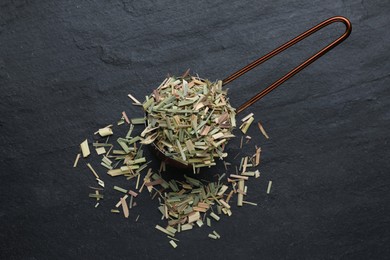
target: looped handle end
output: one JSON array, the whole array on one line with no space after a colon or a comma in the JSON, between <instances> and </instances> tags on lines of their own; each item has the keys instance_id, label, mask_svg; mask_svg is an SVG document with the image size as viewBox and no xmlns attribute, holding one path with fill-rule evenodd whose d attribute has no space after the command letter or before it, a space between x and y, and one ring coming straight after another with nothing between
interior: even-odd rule
<instances>
[{"instance_id":1,"label":"looped handle end","mask_svg":"<svg viewBox=\"0 0 390 260\"><path fill-rule=\"evenodd\" d=\"M223 80L223 86L231 82L264 62L282 52L292 46L323 28L331 24L336 22L340 22L344 24L346 28L345 32L338 38L316 53L269 86L254 96L249 100L240 106L237 110L237 114L243 111L276 88L293 76L309 65L329 51L335 47L347 38L350 34L352 30L352 25L350 21L346 18L341 16L336 16L328 19L322 22L301 34L272 51L260 58L254 61L231 75Z\"/></svg>"}]
</instances>

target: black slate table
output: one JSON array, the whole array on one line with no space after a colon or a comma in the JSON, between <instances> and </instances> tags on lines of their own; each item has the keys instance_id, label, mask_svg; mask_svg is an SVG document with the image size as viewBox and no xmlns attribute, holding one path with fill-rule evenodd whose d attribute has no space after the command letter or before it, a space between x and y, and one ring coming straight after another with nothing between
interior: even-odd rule
<instances>
[{"instance_id":1,"label":"black slate table","mask_svg":"<svg viewBox=\"0 0 390 260\"><path fill-rule=\"evenodd\" d=\"M389 181L389 136L390 118L389 43L390 1L302 1L51 1L5 0L0 2L0 145L1 163L0 178L0 259L286 259L384 259L390 254ZM160 83L167 74L181 74L188 68L206 79L221 79L312 26L334 15L348 16L353 25L352 35L342 44L249 109L262 122L271 137L267 142L255 127L250 128L251 146L260 145L263 151L260 179L249 183L248 200L258 203L258 207L248 206L233 210L233 214L212 225L223 237L216 241L207 238L208 229L199 229L181 234L178 248L172 249L165 236L154 228L160 217L155 202L146 193L137 200L138 205L128 220L108 212L118 196L109 188L105 201L97 209L88 197L88 185L96 184L85 166L73 170L72 165L80 143L100 127L117 121L124 110L133 117L142 115L141 111L130 104L127 94L131 93L141 99ZM236 107L344 31L341 25L334 25L313 36L229 85L232 104ZM106 185L127 185L123 179L108 179L105 175ZM203 174L223 173L225 169L220 165ZM270 196L265 193L268 179L274 181ZM227 150L233 154L239 148L233 141ZM170 167L167 174L181 174ZM155 159L153 167L159 167Z\"/></svg>"}]
</instances>

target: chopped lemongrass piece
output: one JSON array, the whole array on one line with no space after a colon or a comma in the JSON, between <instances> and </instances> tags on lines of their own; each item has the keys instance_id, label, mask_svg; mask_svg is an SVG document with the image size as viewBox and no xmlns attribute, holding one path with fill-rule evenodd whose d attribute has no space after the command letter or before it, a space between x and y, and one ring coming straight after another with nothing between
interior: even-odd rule
<instances>
[{"instance_id":1,"label":"chopped lemongrass piece","mask_svg":"<svg viewBox=\"0 0 390 260\"><path fill-rule=\"evenodd\" d=\"M83 157L85 158L86 157L89 155L90 155L90 151L88 143L88 140L87 139L80 144L80 145Z\"/></svg>"},{"instance_id":2,"label":"chopped lemongrass piece","mask_svg":"<svg viewBox=\"0 0 390 260\"><path fill-rule=\"evenodd\" d=\"M252 118L251 116L247 121L242 124L240 128L241 128L241 131L245 134L246 134L250 126L254 120L253 116Z\"/></svg>"},{"instance_id":3,"label":"chopped lemongrass piece","mask_svg":"<svg viewBox=\"0 0 390 260\"><path fill-rule=\"evenodd\" d=\"M133 118L132 120L131 118L131 123L134 125L141 124L145 124L145 118Z\"/></svg>"},{"instance_id":4,"label":"chopped lemongrass piece","mask_svg":"<svg viewBox=\"0 0 390 260\"><path fill-rule=\"evenodd\" d=\"M99 155L107 153L106 152L105 147L99 147L95 149L97 154Z\"/></svg>"},{"instance_id":5,"label":"chopped lemongrass piece","mask_svg":"<svg viewBox=\"0 0 390 260\"><path fill-rule=\"evenodd\" d=\"M111 170L110 170L106 173L109 175L113 177L121 175L125 174L124 173L121 169L113 169Z\"/></svg>"},{"instance_id":6,"label":"chopped lemongrass piece","mask_svg":"<svg viewBox=\"0 0 390 260\"><path fill-rule=\"evenodd\" d=\"M196 224L200 227L202 227L204 223L203 223L202 219L198 219L196 222Z\"/></svg>"},{"instance_id":7,"label":"chopped lemongrass piece","mask_svg":"<svg viewBox=\"0 0 390 260\"><path fill-rule=\"evenodd\" d=\"M127 124L130 124L130 120L128 118L126 113L125 112L124 110L122 113L122 115Z\"/></svg>"},{"instance_id":8,"label":"chopped lemongrass piece","mask_svg":"<svg viewBox=\"0 0 390 260\"><path fill-rule=\"evenodd\" d=\"M125 199L125 201L128 197L128 195L126 195L122 197L115 206L117 208L120 206L122 202L121 203L121 199Z\"/></svg>"},{"instance_id":9,"label":"chopped lemongrass piece","mask_svg":"<svg viewBox=\"0 0 390 260\"><path fill-rule=\"evenodd\" d=\"M224 185L222 185L222 186L217 194L219 196L223 195L224 193L228 188L228 186Z\"/></svg>"},{"instance_id":10,"label":"chopped lemongrass piece","mask_svg":"<svg viewBox=\"0 0 390 260\"><path fill-rule=\"evenodd\" d=\"M74 166L74 168L78 166L77 165L81 155L82 154L78 153L74 162L73 168Z\"/></svg>"},{"instance_id":11,"label":"chopped lemongrass piece","mask_svg":"<svg viewBox=\"0 0 390 260\"><path fill-rule=\"evenodd\" d=\"M246 201L243 201L243 204L247 204L255 206L257 206L257 203L250 202Z\"/></svg>"},{"instance_id":12,"label":"chopped lemongrass piece","mask_svg":"<svg viewBox=\"0 0 390 260\"><path fill-rule=\"evenodd\" d=\"M166 229L158 225L156 225L155 228L164 233L170 236L174 237L174 234Z\"/></svg>"},{"instance_id":13,"label":"chopped lemongrass piece","mask_svg":"<svg viewBox=\"0 0 390 260\"><path fill-rule=\"evenodd\" d=\"M138 189L139 185L140 178L140 174L138 174L136 184L136 189Z\"/></svg>"},{"instance_id":14,"label":"chopped lemongrass piece","mask_svg":"<svg viewBox=\"0 0 390 260\"><path fill-rule=\"evenodd\" d=\"M227 195L226 203L230 203L229 202L234 192L234 190L231 190L228 196Z\"/></svg>"},{"instance_id":15,"label":"chopped lemongrass piece","mask_svg":"<svg viewBox=\"0 0 390 260\"><path fill-rule=\"evenodd\" d=\"M210 216L213 218L217 221L221 220L220 219L220 217L213 212L212 213L211 211Z\"/></svg>"},{"instance_id":16,"label":"chopped lemongrass piece","mask_svg":"<svg viewBox=\"0 0 390 260\"><path fill-rule=\"evenodd\" d=\"M191 230L193 227L193 225L191 224L183 224L185 225L181 225L181 231Z\"/></svg>"},{"instance_id":17,"label":"chopped lemongrass piece","mask_svg":"<svg viewBox=\"0 0 390 260\"><path fill-rule=\"evenodd\" d=\"M170 236L166 236L172 240L179 242L180 242L180 240Z\"/></svg>"},{"instance_id":18,"label":"chopped lemongrass piece","mask_svg":"<svg viewBox=\"0 0 390 260\"><path fill-rule=\"evenodd\" d=\"M131 190L128 191L128 192L131 196L136 197L139 195L135 192Z\"/></svg>"},{"instance_id":19,"label":"chopped lemongrass piece","mask_svg":"<svg viewBox=\"0 0 390 260\"><path fill-rule=\"evenodd\" d=\"M113 133L112 129L110 127L107 127L99 129L97 133L99 133L100 136L103 137L112 135Z\"/></svg>"},{"instance_id":20,"label":"chopped lemongrass piece","mask_svg":"<svg viewBox=\"0 0 390 260\"><path fill-rule=\"evenodd\" d=\"M248 180L248 177L246 176L238 175L234 174L230 174L230 177L244 180Z\"/></svg>"},{"instance_id":21,"label":"chopped lemongrass piece","mask_svg":"<svg viewBox=\"0 0 390 260\"><path fill-rule=\"evenodd\" d=\"M97 173L92 167L90 164L91 163L87 163L88 168L89 168L96 178L96 179L100 179L100 178Z\"/></svg>"},{"instance_id":22,"label":"chopped lemongrass piece","mask_svg":"<svg viewBox=\"0 0 390 260\"><path fill-rule=\"evenodd\" d=\"M267 194L269 194L271 190L272 182L273 181L269 181L268 184L267 190Z\"/></svg>"},{"instance_id":23,"label":"chopped lemongrass piece","mask_svg":"<svg viewBox=\"0 0 390 260\"><path fill-rule=\"evenodd\" d=\"M254 116L254 115L255 114L251 113L249 114L240 120L243 122L247 121L248 119Z\"/></svg>"},{"instance_id":24,"label":"chopped lemongrass piece","mask_svg":"<svg viewBox=\"0 0 390 260\"><path fill-rule=\"evenodd\" d=\"M116 209L111 209L112 214L113 213L118 213L116 214L120 213L120 211Z\"/></svg>"},{"instance_id":25,"label":"chopped lemongrass piece","mask_svg":"<svg viewBox=\"0 0 390 260\"><path fill-rule=\"evenodd\" d=\"M200 219L200 213L198 212L193 212L189 214L188 217L188 223L191 223L196 221Z\"/></svg>"},{"instance_id":26,"label":"chopped lemongrass piece","mask_svg":"<svg viewBox=\"0 0 390 260\"><path fill-rule=\"evenodd\" d=\"M126 194L128 191L120 187L116 186L114 186L114 190L117 190L118 191Z\"/></svg>"},{"instance_id":27,"label":"chopped lemongrass piece","mask_svg":"<svg viewBox=\"0 0 390 260\"><path fill-rule=\"evenodd\" d=\"M121 201L123 211L124 217L127 218L129 217L129 209L125 199L123 198L120 199Z\"/></svg>"},{"instance_id":28,"label":"chopped lemongrass piece","mask_svg":"<svg viewBox=\"0 0 390 260\"><path fill-rule=\"evenodd\" d=\"M91 198L102 199L104 198L104 195L100 194L93 193L89 194L90 199Z\"/></svg>"},{"instance_id":29,"label":"chopped lemongrass piece","mask_svg":"<svg viewBox=\"0 0 390 260\"><path fill-rule=\"evenodd\" d=\"M214 230L213 231L214 235L219 239L220 239L220 235Z\"/></svg>"},{"instance_id":30,"label":"chopped lemongrass piece","mask_svg":"<svg viewBox=\"0 0 390 260\"><path fill-rule=\"evenodd\" d=\"M176 249L177 245L175 242L176 241L170 240L169 242L174 249L175 247Z\"/></svg>"},{"instance_id":31,"label":"chopped lemongrass piece","mask_svg":"<svg viewBox=\"0 0 390 260\"><path fill-rule=\"evenodd\" d=\"M206 220L207 220L206 224L207 222L207 226L211 227L211 219L207 217Z\"/></svg>"},{"instance_id":32,"label":"chopped lemongrass piece","mask_svg":"<svg viewBox=\"0 0 390 260\"><path fill-rule=\"evenodd\" d=\"M258 166L260 163L261 148L259 147L260 148L256 148L255 161L255 166Z\"/></svg>"},{"instance_id":33,"label":"chopped lemongrass piece","mask_svg":"<svg viewBox=\"0 0 390 260\"><path fill-rule=\"evenodd\" d=\"M269 137L263 127L261 123L260 122L259 120L258 125L259 129L266 139L269 139Z\"/></svg>"},{"instance_id":34,"label":"chopped lemongrass piece","mask_svg":"<svg viewBox=\"0 0 390 260\"><path fill-rule=\"evenodd\" d=\"M102 180L98 179L97 178L98 185L99 185L104 188L105 186L104 182Z\"/></svg>"},{"instance_id":35,"label":"chopped lemongrass piece","mask_svg":"<svg viewBox=\"0 0 390 260\"><path fill-rule=\"evenodd\" d=\"M231 208L229 204L222 199L220 199L219 202L226 208L230 209Z\"/></svg>"},{"instance_id":36,"label":"chopped lemongrass piece","mask_svg":"<svg viewBox=\"0 0 390 260\"><path fill-rule=\"evenodd\" d=\"M213 234L208 234L208 237L213 239L217 239L217 236Z\"/></svg>"},{"instance_id":37,"label":"chopped lemongrass piece","mask_svg":"<svg viewBox=\"0 0 390 260\"><path fill-rule=\"evenodd\" d=\"M128 96L131 100L137 104L143 104L135 98L135 97L130 94L128 94Z\"/></svg>"},{"instance_id":38,"label":"chopped lemongrass piece","mask_svg":"<svg viewBox=\"0 0 390 260\"><path fill-rule=\"evenodd\" d=\"M242 193L238 193L237 207L238 206L242 206L243 204L243 195ZM238 188L239 190L243 190L244 188L244 181L242 178L238 183Z\"/></svg>"}]
</instances>

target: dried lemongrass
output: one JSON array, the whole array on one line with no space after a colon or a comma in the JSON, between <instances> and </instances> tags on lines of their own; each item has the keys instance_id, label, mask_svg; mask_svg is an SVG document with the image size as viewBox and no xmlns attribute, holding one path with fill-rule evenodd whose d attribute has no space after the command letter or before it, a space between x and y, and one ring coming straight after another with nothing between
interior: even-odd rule
<instances>
[{"instance_id":1,"label":"dried lemongrass","mask_svg":"<svg viewBox=\"0 0 390 260\"><path fill-rule=\"evenodd\" d=\"M128 97L135 103L141 105L141 102L136 99L135 97L130 94L128 94Z\"/></svg>"},{"instance_id":2,"label":"dried lemongrass","mask_svg":"<svg viewBox=\"0 0 390 260\"><path fill-rule=\"evenodd\" d=\"M77 165L81 155L82 154L78 153L74 162L73 166L74 168L78 166Z\"/></svg>"},{"instance_id":3,"label":"dried lemongrass","mask_svg":"<svg viewBox=\"0 0 390 260\"><path fill-rule=\"evenodd\" d=\"M88 140L87 139L81 143L80 146L82 153L82 154L84 158L90 155L90 151L88 143Z\"/></svg>"},{"instance_id":4,"label":"dried lemongrass","mask_svg":"<svg viewBox=\"0 0 390 260\"><path fill-rule=\"evenodd\" d=\"M269 139L269 137L263 127L261 123L260 122L259 120L258 125L259 129L263 135L264 135L266 139Z\"/></svg>"},{"instance_id":5,"label":"dried lemongrass","mask_svg":"<svg viewBox=\"0 0 390 260\"><path fill-rule=\"evenodd\" d=\"M102 137L113 135L113 132L111 128L110 127L107 127L99 129L97 133L100 133L98 134Z\"/></svg>"},{"instance_id":6,"label":"dried lemongrass","mask_svg":"<svg viewBox=\"0 0 390 260\"><path fill-rule=\"evenodd\" d=\"M173 248L176 248L177 246L176 242L172 240L169 241L169 242Z\"/></svg>"},{"instance_id":7,"label":"dried lemongrass","mask_svg":"<svg viewBox=\"0 0 390 260\"><path fill-rule=\"evenodd\" d=\"M227 96L227 91L222 89L222 81L212 82L196 77L191 76L187 73L185 77L170 77L164 80L162 84L148 96L143 104L143 107L147 115L147 126L144 132L145 138L144 143L149 143L154 142L159 149L167 156L176 160L184 164L192 164L194 168L207 167L214 165L215 158L224 158L227 154L222 152L228 140L233 136L232 131L235 125L235 109L230 106Z\"/></svg>"},{"instance_id":8,"label":"dried lemongrass","mask_svg":"<svg viewBox=\"0 0 390 260\"><path fill-rule=\"evenodd\" d=\"M100 179L100 178L97 173L93 168L90 163L87 163L88 168L89 168L96 178L96 179Z\"/></svg>"},{"instance_id":9,"label":"dried lemongrass","mask_svg":"<svg viewBox=\"0 0 390 260\"><path fill-rule=\"evenodd\" d=\"M248 117L250 118L244 122L240 127L241 131L245 134L246 134L250 126L254 120L254 117L250 116L252 117Z\"/></svg>"},{"instance_id":10,"label":"dried lemongrass","mask_svg":"<svg viewBox=\"0 0 390 260\"><path fill-rule=\"evenodd\" d=\"M267 189L267 194L269 194L271 190L272 182L273 181L269 181Z\"/></svg>"},{"instance_id":11,"label":"dried lemongrass","mask_svg":"<svg viewBox=\"0 0 390 260\"><path fill-rule=\"evenodd\" d=\"M124 217L127 218L129 217L129 210L128 206L126 202L126 199L122 198L120 199L123 211Z\"/></svg>"},{"instance_id":12,"label":"dried lemongrass","mask_svg":"<svg viewBox=\"0 0 390 260\"><path fill-rule=\"evenodd\" d=\"M199 172L199 168L215 165L215 158L223 158L228 155L223 150L230 138L234 137L232 130L236 127L235 110L229 105L226 91L222 90L220 81L213 83L199 78L186 75L182 78L168 77L142 104L129 94L129 96L137 105L141 105L147 113L145 117L129 119L124 111L122 115L121 124L125 122L130 124L126 135L117 139L117 145L110 144L108 138L102 142L92 143L101 159L101 165L107 169L107 174L111 176L123 176L128 180L134 179L135 190L127 190L114 185L115 190L123 193L111 212L120 214L119 207L126 218L130 217L129 213L136 204L135 199L142 191L144 187L148 190L152 199L157 197L160 203L158 209L161 213L161 219L168 223L164 226L156 225L156 229L166 233L172 242L176 240L173 236L178 232L189 230L206 225L211 226L212 219L218 221L223 217L232 215L232 209L230 205L235 198L233 194L237 194L237 206L243 206L243 204L258 205L255 203L243 200L248 191L244 181L250 178L258 178L260 174L259 170L249 168L259 166L261 149L256 146L256 153L251 156L244 156L241 161L239 171L237 165L235 175L227 171L235 168L228 167L231 163L224 162L226 172L222 174L216 174L217 181L211 182L198 179L184 175L184 181L174 180L165 181L160 173L165 171L165 163L161 162L160 169L157 174L150 168L146 174L141 173L148 165L146 158L143 154L142 145L154 142L167 156L186 164L192 164L194 172ZM254 116L252 112L242 119L241 129L245 134L254 120ZM110 136L112 132L112 125L99 129L100 136ZM132 136L135 125L146 125L140 136ZM100 186L104 187L104 183L90 164L87 165L94 174ZM96 189L90 196L98 201L104 198ZM213 230L209 237L215 239L221 238L219 234ZM89 150L88 141L84 140L84 148ZM270 181L266 193L270 192L272 181ZM240 148L242 148L244 139L242 136ZM247 141L252 138L246 135ZM139 215L134 220L138 221ZM84 153L82 146L82 153L85 158ZM225 182L225 176L229 176Z\"/></svg>"},{"instance_id":13,"label":"dried lemongrass","mask_svg":"<svg viewBox=\"0 0 390 260\"><path fill-rule=\"evenodd\" d=\"M242 206L243 204L243 195L244 197L243 193L238 193L237 207L238 206ZM244 188L244 181L243 179L239 181L238 184L238 188L239 190L243 190Z\"/></svg>"},{"instance_id":14,"label":"dried lemongrass","mask_svg":"<svg viewBox=\"0 0 390 260\"><path fill-rule=\"evenodd\" d=\"M214 239L218 239L218 237L214 234L208 234L208 237Z\"/></svg>"},{"instance_id":15,"label":"dried lemongrass","mask_svg":"<svg viewBox=\"0 0 390 260\"><path fill-rule=\"evenodd\" d=\"M106 152L105 147L98 147L95 149L97 154L99 155L107 153Z\"/></svg>"}]
</instances>

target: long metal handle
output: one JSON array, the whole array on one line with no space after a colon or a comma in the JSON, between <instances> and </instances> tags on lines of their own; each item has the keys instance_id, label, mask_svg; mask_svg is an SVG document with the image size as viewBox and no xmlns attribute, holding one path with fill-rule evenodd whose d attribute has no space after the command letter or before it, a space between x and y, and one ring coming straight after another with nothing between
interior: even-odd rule
<instances>
[{"instance_id":1,"label":"long metal handle","mask_svg":"<svg viewBox=\"0 0 390 260\"><path fill-rule=\"evenodd\" d=\"M336 16L326 20L322 22L291 40L265 55L249 64L231 75L223 80L223 86L231 82L269 59L280 53L316 32L325 27L335 22L342 22L346 27L344 34L322 49L313 55L305 61L293 69L282 77L260 92L239 107L236 112L240 113L276 88L299 72L336 46L346 39L350 34L352 30L352 26L350 21L346 18L341 16Z\"/></svg>"}]
</instances>

